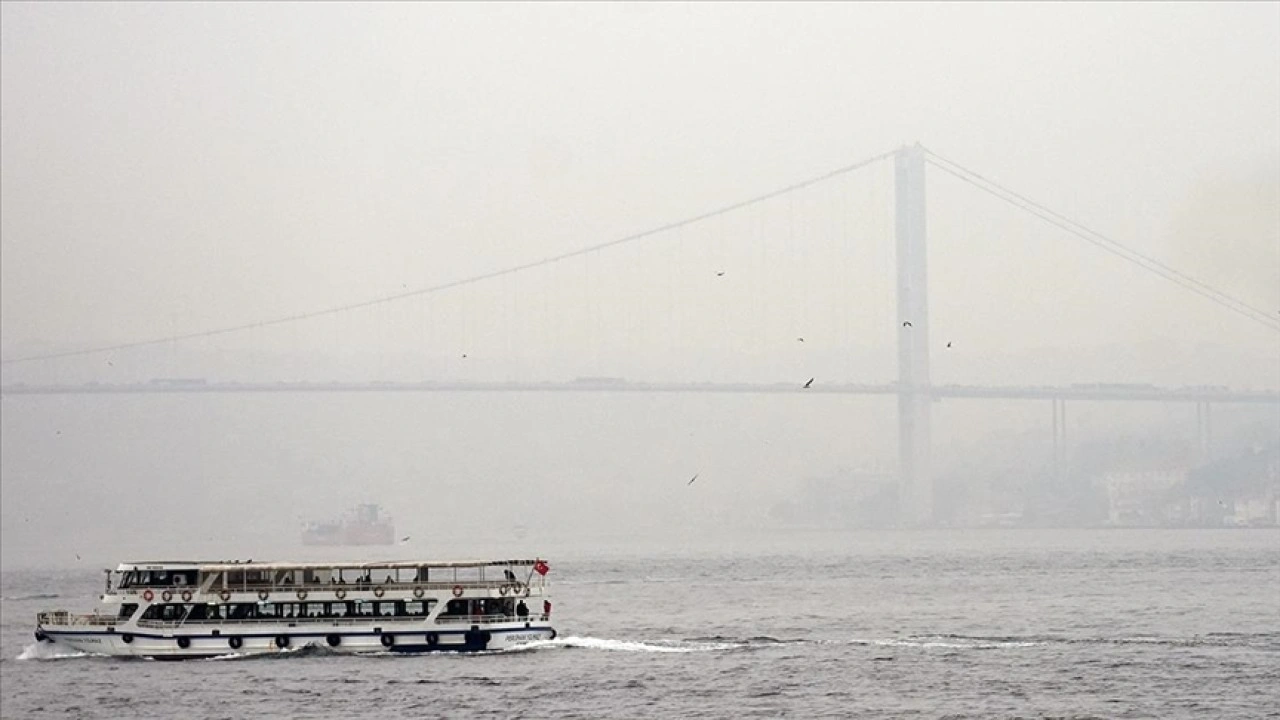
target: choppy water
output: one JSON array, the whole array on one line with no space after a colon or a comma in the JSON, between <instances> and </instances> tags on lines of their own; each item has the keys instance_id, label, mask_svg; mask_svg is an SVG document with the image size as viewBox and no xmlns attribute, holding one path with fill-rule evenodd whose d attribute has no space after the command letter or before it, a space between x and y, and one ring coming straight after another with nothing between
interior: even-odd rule
<instances>
[{"instance_id":1,"label":"choppy water","mask_svg":"<svg viewBox=\"0 0 1280 720\"><path fill-rule=\"evenodd\" d=\"M1121 531L928 532L763 535L713 547L629 546L561 548L553 561L559 639L513 652L473 655L335 657L311 647L279 656L166 663L81 656L60 657L31 640L34 613L41 608L89 609L101 586L100 572L5 572L0 611L0 712L4 717L115 718L590 717L1154 718L1280 718L1280 533L1269 531Z\"/></svg>"}]
</instances>

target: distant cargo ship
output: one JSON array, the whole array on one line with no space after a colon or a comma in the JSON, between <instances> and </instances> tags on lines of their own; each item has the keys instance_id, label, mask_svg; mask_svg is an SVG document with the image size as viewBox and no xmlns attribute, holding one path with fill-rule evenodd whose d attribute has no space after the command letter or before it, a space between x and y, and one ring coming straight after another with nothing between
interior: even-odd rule
<instances>
[{"instance_id":1,"label":"distant cargo ship","mask_svg":"<svg viewBox=\"0 0 1280 720\"><path fill-rule=\"evenodd\" d=\"M395 541L395 528L391 518L382 515L380 506L372 504L361 504L337 520L309 524L302 533L302 544L309 546L353 546L392 545Z\"/></svg>"}]
</instances>

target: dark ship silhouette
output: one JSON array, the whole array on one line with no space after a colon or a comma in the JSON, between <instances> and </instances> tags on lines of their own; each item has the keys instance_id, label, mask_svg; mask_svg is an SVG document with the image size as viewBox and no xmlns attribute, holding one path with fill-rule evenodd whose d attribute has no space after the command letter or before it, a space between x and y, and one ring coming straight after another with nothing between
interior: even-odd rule
<instances>
[{"instance_id":1,"label":"dark ship silhouette","mask_svg":"<svg viewBox=\"0 0 1280 720\"><path fill-rule=\"evenodd\" d=\"M380 506L374 504L361 504L346 513L340 518L326 522L310 523L304 529L302 535L302 544L308 546L353 546L392 545L395 541L395 526L390 518L382 514Z\"/></svg>"}]
</instances>

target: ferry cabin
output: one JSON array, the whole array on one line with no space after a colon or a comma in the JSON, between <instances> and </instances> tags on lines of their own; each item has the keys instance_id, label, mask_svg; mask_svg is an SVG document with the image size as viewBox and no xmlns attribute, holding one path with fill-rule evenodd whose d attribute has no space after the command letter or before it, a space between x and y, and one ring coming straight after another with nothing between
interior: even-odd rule
<instances>
[{"instance_id":1,"label":"ferry cabin","mask_svg":"<svg viewBox=\"0 0 1280 720\"><path fill-rule=\"evenodd\" d=\"M126 563L109 572L101 611L80 616L59 610L38 615L36 638L91 653L169 658L204 657L237 652L270 652L319 643L337 652L467 650L503 649L529 641L554 638L546 563L540 559L472 562L288 563L219 562L215 563L169 562Z\"/></svg>"}]
</instances>

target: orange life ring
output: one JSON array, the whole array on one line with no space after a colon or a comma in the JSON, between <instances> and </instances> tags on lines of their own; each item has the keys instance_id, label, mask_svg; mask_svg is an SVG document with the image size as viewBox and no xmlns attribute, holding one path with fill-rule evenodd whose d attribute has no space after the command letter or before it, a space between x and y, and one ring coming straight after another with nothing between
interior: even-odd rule
<instances>
[{"instance_id":1,"label":"orange life ring","mask_svg":"<svg viewBox=\"0 0 1280 720\"><path fill-rule=\"evenodd\" d=\"M188 590L184 590L181 594L182 599L185 603L191 601L192 597L192 593Z\"/></svg>"},{"instance_id":2,"label":"orange life ring","mask_svg":"<svg viewBox=\"0 0 1280 720\"><path fill-rule=\"evenodd\" d=\"M413 591L414 597L420 599L424 596L424 590L420 587L416 587Z\"/></svg>"},{"instance_id":3,"label":"orange life ring","mask_svg":"<svg viewBox=\"0 0 1280 720\"><path fill-rule=\"evenodd\" d=\"M377 586L373 588L373 593L376 597L381 598L385 594L385 590L382 586Z\"/></svg>"},{"instance_id":4,"label":"orange life ring","mask_svg":"<svg viewBox=\"0 0 1280 720\"><path fill-rule=\"evenodd\" d=\"M172 591L166 590L162 594L162 598L165 602L169 602L172 599L173 595Z\"/></svg>"},{"instance_id":5,"label":"orange life ring","mask_svg":"<svg viewBox=\"0 0 1280 720\"><path fill-rule=\"evenodd\" d=\"M452 594L456 597L461 597L464 591L463 586L459 585L455 585L452 589Z\"/></svg>"},{"instance_id":6,"label":"orange life ring","mask_svg":"<svg viewBox=\"0 0 1280 720\"><path fill-rule=\"evenodd\" d=\"M258 596L261 601L266 601L269 597L269 592L266 590L261 590L258 592Z\"/></svg>"},{"instance_id":7,"label":"orange life ring","mask_svg":"<svg viewBox=\"0 0 1280 720\"><path fill-rule=\"evenodd\" d=\"M231 597L231 592L225 589L219 592L219 597L223 602L227 602Z\"/></svg>"},{"instance_id":8,"label":"orange life ring","mask_svg":"<svg viewBox=\"0 0 1280 720\"><path fill-rule=\"evenodd\" d=\"M345 598L347 593L345 589L340 588L335 591L335 595L337 599L341 600Z\"/></svg>"},{"instance_id":9,"label":"orange life ring","mask_svg":"<svg viewBox=\"0 0 1280 720\"><path fill-rule=\"evenodd\" d=\"M142 595L144 601L151 602L154 598L154 594L152 590L148 589L149 590L144 591Z\"/></svg>"},{"instance_id":10,"label":"orange life ring","mask_svg":"<svg viewBox=\"0 0 1280 720\"><path fill-rule=\"evenodd\" d=\"M297 598L300 600L305 600L308 594L306 590L299 589L296 593Z\"/></svg>"},{"instance_id":11,"label":"orange life ring","mask_svg":"<svg viewBox=\"0 0 1280 720\"><path fill-rule=\"evenodd\" d=\"M505 596L507 595L510 589L508 585L502 585L499 589L500 595Z\"/></svg>"}]
</instances>

